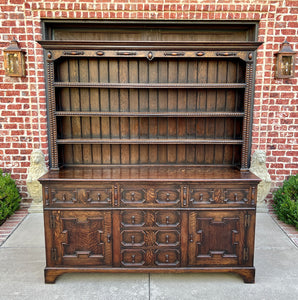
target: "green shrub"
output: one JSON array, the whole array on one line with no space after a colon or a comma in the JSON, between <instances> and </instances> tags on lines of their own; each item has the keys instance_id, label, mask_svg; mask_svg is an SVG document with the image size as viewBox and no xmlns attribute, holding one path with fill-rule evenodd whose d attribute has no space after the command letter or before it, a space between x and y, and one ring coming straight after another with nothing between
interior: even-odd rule
<instances>
[{"instance_id":1,"label":"green shrub","mask_svg":"<svg viewBox=\"0 0 298 300\"><path fill-rule=\"evenodd\" d=\"M15 182L11 177L10 174L3 174L3 172L0 168L0 225L19 208L20 203L21 199L17 188Z\"/></svg>"},{"instance_id":2,"label":"green shrub","mask_svg":"<svg viewBox=\"0 0 298 300\"><path fill-rule=\"evenodd\" d=\"M278 189L274 194L274 202L273 206L278 218L288 224L294 225L298 230L298 173L294 176L290 176L289 179L284 181L283 186Z\"/></svg>"}]
</instances>

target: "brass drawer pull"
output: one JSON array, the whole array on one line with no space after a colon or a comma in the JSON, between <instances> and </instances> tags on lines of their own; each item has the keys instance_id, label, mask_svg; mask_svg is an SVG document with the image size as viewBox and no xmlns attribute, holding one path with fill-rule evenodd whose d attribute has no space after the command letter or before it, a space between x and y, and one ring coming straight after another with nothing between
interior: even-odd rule
<instances>
[{"instance_id":1,"label":"brass drawer pull","mask_svg":"<svg viewBox=\"0 0 298 300\"><path fill-rule=\"evenodd\" d=\"M166 223L168 226L169 222L169 216L166 216Z\"/></svg>"},{"instance_id":2,"label":"brass drawer pull","mask_svg":"<svg viewBox=\"0 0 298 300\"><path fill-rule=\"evenodd\" d=\"M118 188L116 184L114 187L114 205L117 206L118 206Z\"/></svg>"},{"instance_id":3,"label":"brass drawer pull","mask_svg":"<svg viewBox=\"0 0 298 300\"><path fill-rule=\"evenodd\" d=\"M135 196L134 198L135 194L133 191L131 194L131 201L135 201Z\"/></svg>"},{"instance_id":4,"label":"brass drawer pull","mask_svg":"<svg viewBox=\"0 0 298 300\"><path fill-rule=\"evenodd\" d=\"M183 187L183 206L187 206L187 187Z\"/></svg>"},{"instance_id":5,"label":"brass drawer pull","mask_svg":"<svg viewBox=\"0 0 298 300\"><path fill-rule=\"evenodd\" d=\"M108 234L107 237L107 242L110 243L111 243L112 236L110 235L112 234Z\"/></svg>"}]
</instances>

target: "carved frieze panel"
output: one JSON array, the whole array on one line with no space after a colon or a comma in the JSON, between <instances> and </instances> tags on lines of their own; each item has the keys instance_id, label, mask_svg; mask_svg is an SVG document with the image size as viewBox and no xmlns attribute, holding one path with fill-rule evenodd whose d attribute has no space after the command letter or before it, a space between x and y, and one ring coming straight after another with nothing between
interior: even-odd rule
<instances>
[{"instance_id":1,"label":"carved frieze panel","mask_svg":"<svg viewBox=\"0 0 298 300\"><path fill-rule=\"evenodd\" d=\"M78 187L69 188L57 186L53 187L49 186L46 190L45 201L45 207L80 207L88 205L89 206L94 206L98 207L111 206L112 200L112 187L92 188L76 188Z\"/></svg>"},{"instance_id":2,"label":"carved frieze panel","mask_svg":"<svg viewBox=\"0 0 298 300\"><path fill-rule=\"evenodd\" d=\"M120 186L121 200L121 206L124 207L130 206L131 207L137 207L140 205L144 206L153 207L157 204L159 204L162 206L172 206L174 205L178 207L180 206L181 198L180 193L181 195L181 186L177 185L168 186L164 185L162 187L158 187L149 185L141 185L137 186L136 185L132 186Z\"/></svg>"},{"instance_id":3,"label":"carved frieze panel","mask_svg":"<svg viewBox=\"0 0 298 300\"><path fill-rule=\"evenodd\" d=\"M201 186L190 186L189 191L189 202L191 207L199 207L203 205L213 206L220 204L224 206L231 205L238 206L251 205L255 205L253 192L252 188L248 187L249 186L243 187L225 187L223 186L206 188Z\"/></svg>"}]
</instances>

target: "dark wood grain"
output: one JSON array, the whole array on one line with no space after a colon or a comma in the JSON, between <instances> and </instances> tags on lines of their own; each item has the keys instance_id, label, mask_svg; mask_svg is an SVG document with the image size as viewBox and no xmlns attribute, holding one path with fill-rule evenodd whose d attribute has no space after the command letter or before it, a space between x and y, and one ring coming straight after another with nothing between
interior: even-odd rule
<instances>
[{"instance_id":1,"label":"dark wood grain","mask_svg":"<svg viewBox=\"0 0 298 300\"><path fill-rule=\"evenodd\" d=\"M70 272L173 272L234 272L243 277L244 282L254 283L255 270L253 266L256 198L259 179L248 171L253 88L253 53L260 43L255 42L255 26L242 23L236 26L207 24L193 22L189 23L138 22L141 26L128 22L120 24L106 22L105 26L96 24L93 28L84 25L76 26L70 31L68 26L53 26L51 37L57 40L39 42L48 52L47 59L51 170L42 177L46 250L45 282L53 283L59 275Z\"/></svg>"},{"instance_id":2,"label":"dark wood grain","mask_svg":"<svg viewBox=\"0 0 298 300\"><path fill-rule=\"evenodd\" d=\"M50 171L39 179L41 182L50 181L61 181L65 180L76 181L107 181L111 180L116 181L122 181L129 180L138 181L142 180L147 181L147 180L160 181L210 181L234 181L245 180L254 182L258 182L260 178L249 172L244 172L232 167L198 167L176 166L142 166L138 167L126 166L120 167L118 166L112 167L103 166L105 167L85 168L64 168L59 171Z\"/></svg>"}]
</instances>

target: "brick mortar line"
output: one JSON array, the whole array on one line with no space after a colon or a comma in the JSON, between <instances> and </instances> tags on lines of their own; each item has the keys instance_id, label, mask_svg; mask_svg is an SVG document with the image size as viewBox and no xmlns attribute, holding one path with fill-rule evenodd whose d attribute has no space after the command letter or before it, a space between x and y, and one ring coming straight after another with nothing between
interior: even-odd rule
<instances>
[{"instance_id":1,"label":"brick mortar line","mask_svg":"<svg viewBox=\"0 0 298 300\"><path fill-rule=\"evenodd\" d=\"M130 10L99 10L93 9L87 10L83 10L75 9L77 10L67 9L35 9L31 11L34 12L80 12L84 13L95 12L110 12L119 13L123 12L134 13L165 13L214 13L240 13L238 14L245 13L255 13L260 14L275 13L267 10L265 11L256 10L254 11L244 10L232 10L234 11L228 10L213 11L205 10L186 10L188 11L182 10ZM280 13L281 15L285 15L285 13ZM271 21L275 18L270 18ZM215 21L219 21L221 20L217 20ZM122 18L118 19L121 20Z\"/></svg>"}]
</instances>

